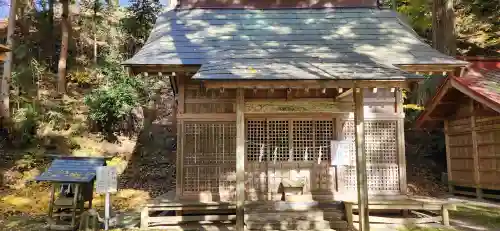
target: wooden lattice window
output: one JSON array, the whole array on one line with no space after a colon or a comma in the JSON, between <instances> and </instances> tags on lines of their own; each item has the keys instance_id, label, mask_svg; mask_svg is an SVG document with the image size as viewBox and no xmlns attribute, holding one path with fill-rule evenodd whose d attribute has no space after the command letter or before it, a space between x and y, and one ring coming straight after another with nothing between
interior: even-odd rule
<instances>
[{"instance_id":1,"label":"wooden lattice window","mask_svg":"<svg viewBox=\"0 0 500 231\"><path fill-rule=\"evenodd\" d=\"M235 144L236 130L234 122L184 122L183 152L183 185L184 192L201 192L205 191L216 192L229 191L234 189L235 182L232 176L235 172Z\"/></svg>"},{"instance_id":2,"label":"wooden lattice window","mask_svg":"<svg viewBox=\"0 0 500 231\"><path fill-rule=\"evenodd\" d=\"M330 161L330 141L334 139L335 130L334 123L334 119L330 120L247 120L247 161L265 161L276 162L297 161L309 161L318 160L321 151L321 160Z\"/></svg>"},{"instance_id":3,"label":"wooden lattice window","mask_svg":"<svg viewBox=\"0 0 500 231\"><path fill-rule=\"evenodd\" d=\"M397 146L397 121L387 120L374 120L372 121L365 121L365 151L367 162L368 187L371 192L399 192L399 172ZM342 130L344 139L352 141L349 146L350 166L346 167L344 177L345 183L347 190L356 191L355 148L354 142L355 136L355 128L354 121L342 121L343 125Z\"/></svg>"},{"instance_id":4,"label":"wooden lattice window","mask_svg":"<svg viewBox=\"0 0 500 231\"><path fill-rule=\"evenodd\" d=\"M365 147L367 159L367 163L394 164L398 164L397 153L397 144L396 121L365 121ZM349 146L349 154L351 163L355 164L355 149L354 145L355 133L354 121L344 121L343 131L344 139L352 141L352 142Z\"/></svg>"},{"instance_id":5,"label":"wooden lattice window","mask_svg":"<svg viewBox=\"0 0 500 231\"><path fill-rule=\"evenodd\" d=\"M399 169L397 165L387 166L383 166L371 165L367 167L367 179L368 187L369 191L374 193L383 192L392 192L396 193L400 191L399 178ZM350 166L346 168L346 189L349 191L357 191L356 174L356 170L355 166Z\"/></svg>"}]
</instances>

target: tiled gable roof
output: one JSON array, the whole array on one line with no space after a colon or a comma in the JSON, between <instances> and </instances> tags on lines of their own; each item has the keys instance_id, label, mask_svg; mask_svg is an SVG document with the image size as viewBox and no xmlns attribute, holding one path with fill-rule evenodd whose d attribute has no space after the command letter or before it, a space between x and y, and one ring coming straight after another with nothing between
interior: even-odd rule
<instances>
[{"instance_id":1,"label":"tiled gable roof","mask_svg":"<svg viewBox=\"0 0 500 231\"><path fill-rule=\"evenodd\" d=\"M471 69L462 77L454 77L453 80L460 84L469 89L479 96L492 102L500 106L500 69L493 70L477 69Z\"/></svg>"},{"instance_id":2,"label":"tiled gable roof","mask_svg":"<svg viewBox=\"0 0 500 231\"><path fill-rule=\"evenodd\" d=\"M365 63L373 68L397 68L392 65L401 64L455 64L459 65L467 63L439 53L419 39L409 26L400 19L396 13L386 10L366 8L337 8L335 9L281 9L277 10L213 9L175 10L166 12L159 16L156 24L143 48L132 58L124 62L125 65L166 65L173 64L188 65L192 64L203 65L211 61L219 61L237 59L243 63L260 62L264 60L281 60L281 63L307 62L334 63ZM230 57L223 55L227 51L243 51L247 56Z\"/></svg>"}]
</instances>

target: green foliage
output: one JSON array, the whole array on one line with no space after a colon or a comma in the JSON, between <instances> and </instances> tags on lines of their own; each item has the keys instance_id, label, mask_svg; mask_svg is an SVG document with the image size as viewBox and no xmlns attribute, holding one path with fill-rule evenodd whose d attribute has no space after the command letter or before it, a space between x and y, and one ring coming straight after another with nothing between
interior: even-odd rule
<instances>
[{"instance_id":1,"label":"green foliage","mask_svg":"<svg viewBox=\"0 0 500 231\"><path fill-rule=\"evenodd\" d=\"M69 78L74 82L78 84L78 86L86 88L89 87L94 84L97 84L97 76L92 71L88 69L83 69L85 70L76 70L69 73Z\"/></svg>"},{"instance_id":2,"label":"green foliage","mask_svg":"<svg viewBox=\"0 0 500 231\"><path fill-rule=\"evenodd\" d=\"M484 0L459 0L456 4L456 16L457 14L456 27L457 36L459 43L458 45L460 53L471 56L475 55L486 56L500 56L500 19L500 5L498 1Z\"/></svg>"},{"instance_id":3,"label":"green foliage","mask_svg":"<svg viewBox=\"0 0 500 231\"><path fill-rule=\"evenodd\" d=\"M454 0L455 22L455 29L459 48L458 52L462 55L473 56L473 55L488 56L499 56L500 44L500 23L498 23L500 16L500 5L498 1L484 0ZM397 8L399 12L404 14L408 17L413 28L419 35L430 40L432 28L432 1L424 0L397 0Z\"/></svg>"},{"instance_id":4,"label":"green foliage","mask_svg":"<svg viewBox=\"0 0 500 231\"><path fill-rule=\"evenodd\" d=\"M121 26L127 38L126 37L127 42L124 49L128 55L133 55L138 48L142 47L146 41L148 37L149 33L153 27L156 20L156 17L160 11L161 5L159 0L131 0L131 5L127 8L128 12L128 16L121 20Z\"/></svg>"},{"instance_id":5,"label":"green foliage","mask_svg":"<svg viewBox=\"0 0 500 231\"><path fill-rule=\"evenodd\" d=\"M13 132L15 137L16 145L25 145L32 144L36 137L36 133L38 125L39 118L39 114L34 105L32 104L25 104L24 106L15 110L12 117L13 122L14 126L14 130Z\"/></svg>"},{"instance_id":6,"label":"green foliage","mask_svg":"<svg viewBox=\"0 0 500 231\"><path fill-rule=\"evenodd\" d=\"M130 76L119 67L108 66L100 71L105 77L107 83L97 89L94 90L84 98L84 102L89 108L89 119L95 123L100 131L110 135L114 133L119 122L129 115L133 108L137 107L139 105L141 96L140 91L142 88L143 83L137 78Z\"/></svg>"},{"instance_id":7,"label":"green foliage","mask_svg":"<svg viewBox=\"0 0 500 231\"><path fill-rule=\"evenodd\" d=\"M431 29L432 25L432 21L431 2L427 0L398 0L398 11L404 14L406 14L409 19L412 26L419 34L423 35L427 33Z\"/></svg>"}]
</instances>

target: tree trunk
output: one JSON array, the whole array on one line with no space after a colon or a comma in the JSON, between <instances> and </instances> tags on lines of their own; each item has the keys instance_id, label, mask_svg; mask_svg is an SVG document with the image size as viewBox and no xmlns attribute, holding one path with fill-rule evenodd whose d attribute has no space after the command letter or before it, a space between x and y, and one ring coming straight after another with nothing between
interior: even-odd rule
<instances>
[{"instance_id":1,"label":"tree trunk","mask_svg":"<svg viewBox=\"0 0 500 231\"><path fill-rule=\"evenodd\" d=\"M93 63L96 64L97 64L97 59L98 53L97 55L98 50L97 39L97 21L96 21L98 10L98 0L94 0L93 13L93 23L92 27L93 33Z\"/></svg>"},{"instance_id":2,"label":"tree trunk","mask_svg":"<svg viewBox=\"0 0 500 231\"><path fill-rule=\"evenodd\" d=\"M54 27L54 0L48 0L48 16L47 14L48 19L48 23L49 29L47 35L48 35L46 43L47 48L46 52L47 52L46 56L49 67L52 72L55 68L53 57L54 57L54 42L55 40L53 35Z\"/></svg>"},{"instance_id":3,"label":"tree trunk","mask_svg":"<svg viewBox=\"0 0 500 231\"><path fill-rule=\"evenodd\" d=\"M432 10L432 33L433 47L437 50L448 55L453 56L456 54L456 43L454 23L453 0L434 0Z\"/></svg>"},{"instance_id":4,"label":"tree trunk","mask_svg":"<svg viewBox=\"0 0 500 231\"><path fill-rule=\"evenodd\" d=\"M2 78L0 83L1 87L0 92L0 118L2 118L1 122L5 122L3 120L10 120L10 83L12 71L13 53L12 51L6 53L6 58L4 64L4 68ZM15 28L16 18L16 0L11 0L11 4L9 13L8 26L7 34L6 45L12 49L13 49L13 37Z\"/></svg>"},{"instance_id":5,"label":"tree trunk","mask_svg":"<svg viewBox=\"0 0 500 231\"><path fill-rule=\"evenodd\" d=\"M63 11L62 9L61 28L61 45L59 61L58 66L58 81L57 86L58 92L62 94L66 93L66 81L67 61L69 41L70 20L69 17L69 0L61 0Z\"/></svg>"}]
</instances>

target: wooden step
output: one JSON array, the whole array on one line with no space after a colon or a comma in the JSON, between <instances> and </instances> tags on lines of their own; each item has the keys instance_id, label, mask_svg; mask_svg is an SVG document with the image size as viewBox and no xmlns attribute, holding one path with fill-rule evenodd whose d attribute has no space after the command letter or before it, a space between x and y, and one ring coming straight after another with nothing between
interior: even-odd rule
<instances>
[{"instance_id":1,"label":"wooden step","mask_svg":"<svg viewBox=\"0 0 500 231\"><path fill-rule=\"evenodd\" d=\"M245 220L250 221L258 221L263 220L268 221L273 220L273 221L296 220L301 220L320 221L324 220L324 213L321 211L297 211L283 212L279 211L281 212L269 213L249 213L245 214Z\"/></svg>"},{"instance_id":2,"label":"wooden step","mask_svg":"<svg viewBox=\"0 0 500 231\"><path fill-rule=\"evenodd\" d=\"M152 226L147 229L155 230L170 231L234 231L236 230L234 224L220 224L216 223L206 224L199 224L194 224L172 225Z\"/></svg>"},{"instance_id":3,"label":"wooden step","mask_svg":"<svg viewBox=\"0 0 500 231\"><path fill-rule=\"evenodd\" d=\"M248 229L252 230L320 230L331 229L329 221L322 220L318 221L300 220L285 220L281 221L273 220L266 220L264 219L259 221L255 220L251 220L245 221L245 224Z\"/></svg>"},{"instance_id":4,"label":"wooden step","mask_svg":"<svg viewBox=\"0 0 500 231\"><path fill-rule=\"evenodd\" d=\"M309 229L307 230L286 230L289 231L318 231L318 229ZM337 231L339 230L331 229L322 229L322 231ZM246 228L245 230L250 231L258 230L260 231L263 229L250 229ZM262 230L271 231L284 231L282 230L278 230L278 229L276 230L268 229L264 229Z\"/></svg>"},{"instance_id":5,"label":"wooden step","mask_svg":"<svg viewBox=\"0 0 500 231\"><path fill-rule=\"evenodd\" d=\"M152 225L158 224L167 225L174 225L184 223L191 223L195 222L199 223L217 221L232 221L236 219L236 215L201 215L197 216L168 216L154 217L150 217L148 218L148 222Z\"/></svg>"},{"instance_id":6,"label":"wooden step","mask_svg":"<svg viewBox=\"0 0 500 231\"><path fill-rule=\"evenodd\" d=\"M342 203L334 202L321 202L313 201L301 202L279 201L273 202L252 202L245 205L245 210L249 209L252 210L260 210L283 211L309 211L313 209L332 210L343 210L343 206Z\"/></svg>"}]
</instances>

